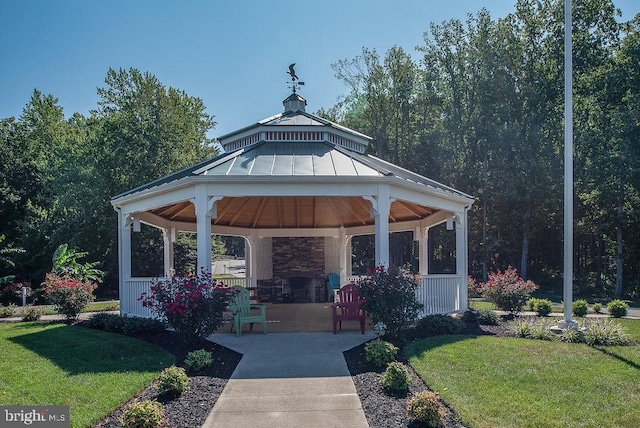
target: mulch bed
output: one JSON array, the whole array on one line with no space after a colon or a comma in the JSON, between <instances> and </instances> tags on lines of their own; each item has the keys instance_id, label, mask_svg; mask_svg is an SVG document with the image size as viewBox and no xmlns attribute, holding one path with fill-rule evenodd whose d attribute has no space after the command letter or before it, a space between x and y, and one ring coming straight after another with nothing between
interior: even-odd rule
<instances>
[{"instance_id":1,"label":"mulch bed","mask_svg":"<svg viewBox=\"0 0 640 428\"><path fill-rule=\"evenodd\" d=\"M241 358L241 354L205 340L187 345L180 341L176 334L170 331L157 333L138 334L134 337L153 343L176 355L177 365L181 366L188 352L199 349L206 349L214 355L214 363L203 372L196 375L189 374L190 380L189 386L183 395L177 398L158 397L157 385L153 384L134 397L118 409L97 423L96 428L112 428L121 427L120 418L125 409L133 402L149 399L155 399L164 404L166 417L171 427L182 428L198 427L203 424ZM379 379L384 370L366 362L364 344L344 353L345 358L369 424L371 428L419 427L406 417L407 402L413 393L429 389L409 365L412 382L408 393L404 396L395 396L385 391L380 384ZM446 428L459 428L464 426L454 412L443 402L446 413L439 426ZM504 335L504 325L494 326L468 327L466 334L481 334ZM399 354L398 359L406 364L403 356ZM401 348L404 343L395 343Z\"/></svg>"}]
</instances>

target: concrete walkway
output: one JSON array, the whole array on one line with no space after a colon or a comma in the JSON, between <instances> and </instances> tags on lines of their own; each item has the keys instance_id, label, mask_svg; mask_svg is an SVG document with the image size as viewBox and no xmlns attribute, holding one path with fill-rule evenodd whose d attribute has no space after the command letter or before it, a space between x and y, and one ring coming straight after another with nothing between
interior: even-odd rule
<instances>
[{"instance_id":1,"label":"concrete walkway","mask_svg":"<svg viewBox=\"0 0 640 428\"><path fill-rule=\"evenodd\" d=\"M373 333L343 332L336 334L320 332L316 333L271 333L267 335L248 333L239 338L231 334L213 334L209 340L244 354L241 360L204 424L202 428L225 427L321 427L346 427L355 428L368 426L359 398L342 353L375 337Z\"/></svg>"}]
</instances>

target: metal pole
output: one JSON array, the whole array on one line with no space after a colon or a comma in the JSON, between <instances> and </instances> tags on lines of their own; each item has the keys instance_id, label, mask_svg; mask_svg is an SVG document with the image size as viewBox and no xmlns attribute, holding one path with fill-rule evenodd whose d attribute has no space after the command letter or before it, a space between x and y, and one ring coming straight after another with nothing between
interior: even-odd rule
<instances>
[{"instance_id":1,"label":"metal pole","mask_svg":"<svg viewBox=\"0 0 640 428\"><path fill-rule=\"evenodd\" d=\"M572 94L572 0L565 0L564 4L565 16L565 63L564 67L565 79L565 91L564 98L565 108L564 169L564 267L563 288L564 310L564 320L558 326L562 328L569 328L577 325L572 319L572 305L573 267L573 119Z\"/></svg>"}]
</instances>

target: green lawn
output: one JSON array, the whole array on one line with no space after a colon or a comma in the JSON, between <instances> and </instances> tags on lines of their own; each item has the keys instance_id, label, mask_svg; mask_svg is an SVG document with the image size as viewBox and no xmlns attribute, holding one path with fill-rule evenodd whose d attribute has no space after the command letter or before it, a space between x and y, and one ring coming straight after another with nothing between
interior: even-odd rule
<instances>
[{"instance_id":1,"label":"green lawn","mask_svg":"<svg viewBox=\"0 0 640 428\"><path fill-rule=\"evenodd\" d=\"M441 336L415 342L407 348L410 363L430 387L437 391L471 427L640 427L640 346L591 348L581 344L570 344L514 338L502 338L487 336ZM629 333L640 340L640 320L621 320Z\"/></svg>"},{"instance_id":2,"label":"green lawn","mask_svg":"<svg viewBox=\"0 0 640 428\"><path fill-rule=\"evenodd\" d=\"M64 324L30 323L0 323L0 405L69 405L71 409L71 427L87 427L116 408L151 382L161 370L175 362L173 355L151 344L121 335Z\"/></svg>"}]
</instances>

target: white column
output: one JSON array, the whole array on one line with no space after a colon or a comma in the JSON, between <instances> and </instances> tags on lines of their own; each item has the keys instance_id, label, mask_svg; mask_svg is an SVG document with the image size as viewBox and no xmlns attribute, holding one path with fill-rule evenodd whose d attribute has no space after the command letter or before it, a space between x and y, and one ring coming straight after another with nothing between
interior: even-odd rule
<instances>
[{"instance_id":1,"label":"white column","mask_svg":"<svg viewBox=\"0 0 640 428\"><path fill-rule=\"evenodd\" d=\"M130 309L130 304L125 289L127 280L131 278L131 230L130 215L118 210L118 243L119 265L119 296L121 304L120 309L120 314L122 315L128 313Z\"/></svg>"},{"instance_id":2,"label":"white column","mask_svg":"<svg viewBox=\"0 0 640 428\"><path fill-rule=\"evenodd\" d=\"M249 286L253 287L257 287L257 276L258 270L257 266L258 262L257 251L258 253L259 237L255 230L251 230L250 234L247 238L247 241L249 249L249 257L248 264L245 259L246 266L248 267L248 271L247 275L249 279Z\"/></svg>"},{"instance_id":3,"label":"white column","mask_svg":"<svg viewBox=\"0 0 640 428\"><path fill-rule=\"evenodd\" d=\"M211 273L212 262L211 239L211 208L209 205L209 198L206 192L206 186L202 185L196 188L195 207L196 218L197 246L197 262L196 273L200 273L201 269L208 273Z\"/></svg>"},{"instance_id":4,"label":"white column","mask_svg":"<svg viewBox=\"0 0 640 428\"><path fill-rule=\"evenodd\" d=\"M466 284L468 273L468 268L467 264L468 256L467 227L467 211L465 210L456 214L455 228L456 240L456 274L462 279L458 291L459 309L464 312L468 307L468 295Z\"/></svg>"},{"instance_id":5,"label":"white column","mask_svg":"<svg viewBox=\"0 0 640 428\"><path fill-rule=\"evenodd\" d=\"M175 272L174 265L174 244L176 240L176 228L171 228L169 229L162 229L163 234L164 252L164 277L172 277Z\"/></svg>"},{"instance_id":6,"label":"white column","mask_svg":"<svg viewBox=\"0 0 640 428\"><path fill-rule=\"evenodd\" d=\"M414 235L414 240L418 241L418 252L419 264L418 268L421 275L428 275L428 263L429 259L428 246L428 228L424 228L420 226L415 229Z\"/></svg>"},{"instance_id":7,"label":"white column","mask_svg":"<svg viewBox=\"0 0 640 428\"><path fill-rule=\"evenodd\" d=\"M340 284L341 286L347 283L347 278L348 274L347 269L347 252L348 238L346 235L344 227L341 227L339 237L339 266Z\"/></svg>"},{"instance_id":8,"label":"white column","mask_svg":"<svg viewBox=\"0 0 640 428\"><path fill-rule=\"evenodd\" d=\"M390 194L390 190L388 185L378 185L378 195L374 198L376 202L373 208L373 213L375 221L375 263L377 267L383 265L389 268L389 217L391 201Z\"/></svg>"}]
</instances>

